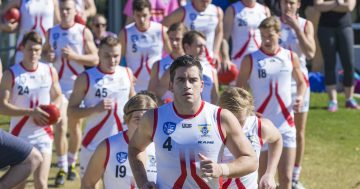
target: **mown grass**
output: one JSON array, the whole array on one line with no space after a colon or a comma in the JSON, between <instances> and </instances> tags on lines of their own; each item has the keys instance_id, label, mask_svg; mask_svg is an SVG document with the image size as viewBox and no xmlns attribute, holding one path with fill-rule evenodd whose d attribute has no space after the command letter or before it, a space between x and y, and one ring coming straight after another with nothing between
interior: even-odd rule
<instances>
[{"instance_id":1,"label":"mown grass","mask_svg":"<svg viewBox=\"0 0 360 189\"><path fill-rule=\"evenodd\" d=\"M330 113L326 111L327 97L325 94L311 94L311 108L309 115L306 131L306 147L303 165L301 180L308 189L360 189L360 111L352 110L348 110L344 108L344 97L340 95L339 100L340 110L335 113ZM56 160L55 152L53 152L53 164L49 179L49 187L53 188L54 179L57 169L55 168ZM81 187L79 179L72 182L68 182L61 188L77 189ZM0 116L0 128L8 129L8 118ZM30 181L27 188L33 188L32 182Z\"/></svg>"}]
</instances>

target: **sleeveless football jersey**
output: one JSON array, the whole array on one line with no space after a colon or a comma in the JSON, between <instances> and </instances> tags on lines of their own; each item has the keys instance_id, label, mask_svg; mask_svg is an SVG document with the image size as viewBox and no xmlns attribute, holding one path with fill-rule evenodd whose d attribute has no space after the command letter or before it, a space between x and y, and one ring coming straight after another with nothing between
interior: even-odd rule
<instances>
[{"instance_id":1,"label":"sleeveless football jersey","mask_svg":"<svg viewBox=\"0 0 360 189\"><path fill-rule=\"evenodd\" d=\"M51 100L50 96L50 92L53 81L52 80L52 73L49 65L42 63L38 62L38 67L34 70L28 70L24 67L22 62L14 65L10 68L13 78L11 100L10 98L10 103L18 107L27 108L34 108L40 105L49 105ZM27 139L29 141L35 140L39 142L53 141L53 134L51 126L37 126L34 122L32 117L26 116L12 116L10 122L10 133L16 136Z\"/></svg>"},{"instance_id":2,"label":"sleeveless football jersey","mask_svg":"<svg viewBox=\"0 0 360 189\"><path fill-rule=\"evenodd\" d=\"M137 188L130 165L128 158L128 143L129 141L126 131L113 136L106 139L107 151L107 156L105 165L105 171L103 177L105 189L115 189L119 188L124 189L133 189ZM146 166L147 176L149 180L155 182L156 180L156 169L155 148L152 142L146 149Z\"/></svg>"},{"instance_id":3,"label":"sleeveless football jersey","mask_svg":"<svg viewBox=\"0 0 360 189\"><path fill-rule=\"evenodd\" d=\"M274 55L269 55L265 53L260 49L251 54L250 58L252 62L252 67L250 77L248 81L254 97L254 103L256 111L262 114L266 118L272 121L281 133L296 129L294 127L291 93L291 85L293 65L292 54L290 50L279 47L279 48Z\"/></svg>"},{"instance_id":4,"label":"sleeveless football jersey","mask_svg":"<svg viewBox=\"0 0 360 189\"><path fill-rule=\"evenodd\" d=\"M201 177L200 162L198 155L199 153L216 162L219 162L222 155L225 140L222 132L219 117L222 110L218 107L203 101L201 106L195 115L180 115L176 110L173 103L168 103L154 110L154 127L153 140L155 145L155 149L157 161L157 186L160 188L182 188L186 189L205 188L219 188L219 180L214 178L206 180Z\"/></svg>"},{"instance_id":5,"label":"sleeveless football jersey","mask_svg":"<svg viewBox=\"0 0 360 189\"><path fill-rule=\"evenodd\" d=\"M57 25L52 28L49 33L49 40L50 44L54 50L56 59L54 66L58 72L59 78L59 82L63 93L68 99L72 91L74 83L78 75L84 71L84 66L72 60L69 60L63 57L62 56L62 48L69 47L77 53L80 54L85 54L85 40L84 36L86 26L76 23L72 27L65 29L61 28L61 26Z\"/></svg>"},{"instance_id":6,"label":"sleeveless football jersey","mask_svg":"<svg viewBox=\"0 0 360 189\"><path fill-rule=\"evenodd\" d=\"M183 22L188 29L192 30L196 30L202 32L206 37L206 55L211 58L213 57L214 41L215 40L216 28L218 24L219 20L218 19L219 12L219 8L212 4L208 4L210 5L202 12L198 12L193 6L192 3L188 3L187 5L183 7L184 11L184 15Z\"/></svg>"},{"instance_id":7,"label":"sleeveless football jersey","mask_svg":"<svg viewBox=\"0 0 360 189\"><path fill-rule=\"evenodd\" d=\"M127 65L133 72L135 77L137 78L135 85L135 91L138 92L142 90L147 90L149 81L150 79L151 69L154 63L162 58L163 48L164 48L163 27L161 24L151 21L150 26L146 31L139 31L134 23L130 24L125 27L126 43L126 53L125 57Z\"/></svg>"},{"instance_id":8,"label":"sleeveless football jersey","mask_svg":"<svg viewBox=\"0 0 360 189\"><path fill-rule=\"evenodd\" d=\"M171 55L167 55L167 56L160 60L158 64L158 78L161 79L166 71L169 69L174 60L174 59ZM168 91L164 92L166 93L161 97L161 100L165 101L167 100L171 100L172 102L173 96L172 92L168 90Z\"/></svg>"},{"instance_id":9,"label":"sleeveless football jersey","mask_svg":"<svg viewBox=\"0 0 360 189\"><path fill-rule=\"evenodd\" d=\"M131 83L127 68L117 66L115 72L111 74L102 72L98 66L85 71L88 81L88 88L84 100L84 107L94 107L104 99L112 99L113 103L113 109L106 111L93 114L87 118L87 122L83 138L82 145L86 148L93 151L95 150L98 144L106 138L116 134L120 131L124 131L123 124L123 109L129 98Z\"/></svg>"},{"instance_id":10,"label":"sleeveless football jersey","mask_svg":"<svg viewBox=\"0 0 360 189\"><path fill-rule=\"evenodd\" d=\"M261 150L263 143L261 136L261 120L255 116L249 116L246 120L244 125L242 128L243 131L250 142L252 146L256 153L258 159L259 159ZM223 184L222 188L225 189L229 188L236 189L254 189L258 188L258 172L256 171L254 172L239 178L234 179L230 178L224 178L223 180ZM230 151L226 148L225 148L223 157L222 162L227 163L233 160L233 156Z\"/></svg>"},{"instance_id":11,"label":"sleeveless football jersey","mask_svg":"<svg viewBox=\"0 0 360 189\"><path fill-rule=\"evenodd\" d=\"M238 69L240 68L240 65L244 55L251 53L257 50L261 43L261 39L260 32L258 28L260 24L266 17L266 10L264 6L258 3L256 3L254 7L247 7L240 1L239 1L231 5L235 14L233 21L233 28L231 32L232 44L232 51L231 55L232 59L232 62L236 64Z\"/></svg>"},{"instance_id":12,"label":"sleeveless football jersey","mask_svg":"<svg viewBox=\"0 0 360 189\"><path fill-rule=\"evenodd\" d=\"M17 41L17 47L18 51L16 52L15 59L15 63L21 62L23 58L23 54L21 51L22 47L20 47L20 43L22 42L24 35L28 32L32 30L36 31L42 38L42 42L45 43L45 35L49 28L53 27L54 23L54 0L21 0L21 4L19 9L21 17L19 23L19 33Z\"/></svg>"}]
</instances>

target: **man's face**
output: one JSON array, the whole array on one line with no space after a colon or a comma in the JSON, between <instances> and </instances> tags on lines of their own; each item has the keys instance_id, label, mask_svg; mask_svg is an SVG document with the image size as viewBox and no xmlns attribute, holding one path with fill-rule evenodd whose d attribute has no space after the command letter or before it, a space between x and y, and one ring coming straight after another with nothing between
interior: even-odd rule
<instances>
[{"instance_id":1,"label":"man's face","mask_svg":"<svg viewBox=\"0 0 360 189\"><path fill-rule=\"evenodd\" d=\"M69 23L74 22L75 16L76 15L75 2L73 1L67 1L63 2L60 2L60 11L61 21L66 22L64 23Z\"/></svg>"},{"instance_id":2,"label":"man's face","mask_svg":"<svg viewBox=\"0 0 360 189\"><path fill-rule=\"evenodd\" d=\"M194 41L189 45L190 44L185 44L185 53L189 55L191 55L195 57L199 58L206 55L205 54L206 43L205 39L204 39L200 37L196 37Z\"/></svg>"},{"instance_id":3,"label":"man's face","mask_svg":"<svg viewBox=\"0 0 360 189\"><path fill-rule=\"evenodd\" d=\"M101 69L108 72L112 72L115 71L116 66L119 65L121 56L121 48L120 44L113 47L106 45L101 46L99 50L100 66Z\"/></svg>"},{"instance_id":4,"label":"man's face","mask_svg":"<svg viewBox=\"0 0 360 189\"><path fill-rule=\"evenodd\" d=\"M168 34L170 41L172 49L177 52L181 51L182 47L182 40L183 36L182 32L178 31L170 31Z\"/></svg>"},{"instance_id":5,"label":"man's face","mask_svg":"<svg viewBox=\"0 0 360 189\"><path fill-rule=\"evenodd\" d=\"M30 41L27 41L24 47L23 52L24 56L24 60L27 62L36 63L40 60L41 56L42 49L42 45L29 40Z\"/></svg>"},{"instance_id":6,"label":"man's face","mask_svg":"<svg viewBox=\"0 0 360 189\"><path fill-rule=\"evenodd\" d=\"M149 8L146 8L141 11L134 11L133 15L136 25L141 28L147 27L149 25L151 16L151 13Z\"/></svg>"},{"instance_id":7,"label":"man's face","mask_svg":"<svg viewBox=\"0 0 360 189\"><path fill-rule=\"evenodd\" d=\"M211 5L212 0L192 0L192 4L198 9L200 9L200 11L204 11L209 5L210 3Z\"/></svg>"},{"instance_id":8,"label":"man's face","mask_svg":"<svg viewBox=\"0 0 360 189\"><path fill-rule=\"evenodd\" d=\"M298 15L297 14L298 7L299 9L300 7L300 2L297 0L281 0L281 11L283 15L294 16Z\"/></svg>"},{"instance_id":9,"label":"man's face","mask_svg":"<svg viewBox=\"0 0 360 189\"><path fill-rule=\"evenodd\" d=\"M280 32L276 32L274 28L267 28L265 29L261 28L260 30L262 42L261 45L261 47L269 50L275 50L279 42L280 34Z\"/></svg>"},{"instance_id":10,"label":"man's face","mask_svg":"<svg viewBox=\"0 0 360 189\"><path fill-rule=\"evenodd\" d=\"M100 36L105 35L107 23L106 24L106 19L102 17L96 17L92 22L92 29L94 33L97 37L102 37Z\"/></svg>"},{"instance_id":11,"label":"man's face","mask_svg":"<svg viewBox=\"0 0 360 189\"><path fill-rule=\"evenodd\" d=\"M201 74L199 69L195 66L190 66L192 67L178 67L175 71L174 81L170 81L170 90L173 92L174 96L174 100L178 100L180 102L195 102L199 100L201 100L201 94L203 89L203 85L204 83L202 79L201 81L200 74Z\"/></svg>"}]
</instances>

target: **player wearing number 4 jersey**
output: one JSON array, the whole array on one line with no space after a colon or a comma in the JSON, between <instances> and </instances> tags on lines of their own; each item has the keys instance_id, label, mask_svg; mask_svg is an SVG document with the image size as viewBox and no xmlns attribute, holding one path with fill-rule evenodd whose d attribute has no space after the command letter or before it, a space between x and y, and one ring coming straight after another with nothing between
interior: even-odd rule
<instances>
[{"instance_id":1,"label":"player wearing number 4 jersey","mask_svg":"<svg viewBox=\"0 0 360 189\"><path fill-rule=\"evenodd\" d=\"M128 99L135 94L131 78L133 77L131 71L127 68L119 66L121 54L121 48L119 40L114 37L106 37L101 41L99 49L99 56L101 61L99 66L90 69L81 74L77 79L74 86L74 91L71 96L69 102L68 114L69 114L78 119L87 117L87 122L82 141L82 145L80 155L80 167L82 177L86 169L91 156L100 142L106 138L124 130L123 113L123 108ZM84 101L84 107L79 107L82 101Z\"/></svg>"},{"instance_id":2,"label":"player wearing number 4 jersey","mask_svg":"<svg viewBox=\"0 0 360 189\"><path fill-rule=\"evenodd\" d=\"M128 130L108 138L99 145L91 159L88 167L82 180L82 189L90 189L94 188L96 182L102 178L103 178L105 189L114 189L118 188L127 189L132 189L136 187L132 172L129 164L128 145L129 140L132 138L133 134L139 125L140 120L144 113L149 109L153 109L157 107L156 103L148 95L138 94L130 99L129 99L124 108L125 117L124 118L128 128ZM147 175L150 180L156 182L156 163L154 146L152 143L146 150L146 165Z\"/></svg>"},{"instance_id":3,"label":"player wearing number 4 jersey","mask_svg":"<svg viewBox=\"0 0 360 189\"><path fill-rule=\"evenodd\" d=\"M174 102L165 104L157 109L148 111L141 120L139 127L130 141L129 146L129 157L134 176L139 187L146 188L184 188L188 189L197 188L219 188L219 181L219 176L236 177L242 176L256 170L257 164L256 156L244 134L239 128L240 126L235 117L228 111L208 103L201 100L201 92L203 88L204 82L202 78L202 68L200 62L196 59L189 55L184 55L176 59L170 68L170 89L174 95ZM147 178L144 167L145 149L154 140L157 163L157 176L156 185ZM229 148L235 159L227 164L219 164L219 159L225 146Z\"/></svg>"},{"instance_id":4,"label":"player wearing number 4 jersey","mask_svg":"<svg viewBox=\"0 0 360 189\"><path fill-rule=\"evenodd\" d=\"M253 93L255 99L254 104L257 112L261 113L266 118L272 121L279 130L282 135L283 141L283 149L279 165L279 178L280 188L291 188L291 179L295 158L296 134L293 116L293 109L298 112L302 106L306 85L300 69L298 56L293 52L280 47L279 45L280 31L280 21L274 17L268 17L259 25L262 41L261 46L259 50L245 57L241 65L240 73L238 79L238 86L245 87L249 85ZM267 153L262 152L260 159L259 175L264 175L267 158ZM291 91L291 81L293 77L297 83L297 94L294 103L292 102ZM266 144L262 150L267 150Z\"/></svg>"},{"instance_id":5,"label":"player wearing number 4 jersey","mask_svg":"<svg viewBox=\"0 0 360 189\"><path fill-rule=\"evenodd\" d=\"M11 116L10 125L10 133L23 139L33 145L42 153L43 161L35 172L34 179L34 185L36 189L40 189L47 188L48 176L50 168L52 148L53 134L51 125L48 125L49 118L49 114L42 110L38 105L47 105L53 102L59 107L61 103L61 92L56 71L49 65L39 62L41 56L42 44L42 38L37 32L32 31L24 35L22 44L24 47L24 58L20 63L15 65L5 72L0 87L0 113L4 115ZM18 186L25 189L26 180Z\"/></svg>"}]
</instances>

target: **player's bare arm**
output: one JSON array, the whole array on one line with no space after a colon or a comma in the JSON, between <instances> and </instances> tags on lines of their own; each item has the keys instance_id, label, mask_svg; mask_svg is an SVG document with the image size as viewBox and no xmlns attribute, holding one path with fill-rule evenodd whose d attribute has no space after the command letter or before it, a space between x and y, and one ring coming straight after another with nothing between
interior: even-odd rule
<instances>
[{"instance_id":1,"label":"player's bare arm","mask_svg":"<svg viewBox=\"0 0 360 189\"><path fill-rule=\"evenodd\" d=\"M59 24L61 19L60 17L59 6L59 1L57 0L53 0L54 6L54 25Z\"/></svg>"},{"instance_id":2,"label":"player's bare arm","mask_svg":"<svg viewBox=\"0 0 360 189\"><path fill-rule=\"evenodd\" d=\"M122 58L125 57L126 53L127 42L126 39L127 41L126 36L126 30L125 28L121 30L119 34L120 43L122 48L121 49L122 53L121 51Z\"/></svg>"},{"instance_id":3,"label":"player's bare arm","mask_svg":"<svg viewBox=\"0 0 360 189\"><path fill-rule=\"evenodd\" d=\"M105 99L95 106L91 107L79 107L86 94L87 90L86 85L87 87L87 77L86 73L82 73L76 80L74 85L73 92L70 97L68 107L67 113L68 117L74 118L77 119L87 117L96 112L101 112L112 109L112 101L109 99Z\"/></svg>"},{"instance_id":4,"label":"player's bare arm","mask_svg":"<svg viewBox=\"0 0 360 189\"><path fill-rule=\"evenodd\" d=\"M345 1L336 0L338 1L338 5L333 9L333 11L338 12L350 12L354 10L356 4L356 0L343 0Z\"/></svg>"},{"instance_id":5,"label":"player's bare arm","mask_svg":"<svg viewBox=\"0 0 360 189\"><path fill-rule=\"evenodd\" d=\"M42 55L44 59L48 62L54 63L56 58L56 56L53 48L50 44L49 37L49 33L51 33L51 29L50 29L46 32L45 37L46 40L43 46L43 48Z\"/></svg>"},{"instance_id":6,"label":"player's bare arm","mask_svg":"<svg viewBox=\"0 0 360 189\"><path fill-rule=\"evenodd\" d=\"M62 100L62 94L60 85L58 81L58 75L56 71L53 67L51 67L52 79L53 82L51 88L50 93L52 101L58 108L61 106Z\"/></svg>"},{"instance_id":7,"label":"player's bare arm","mask_svg":"<svg viewBox=\"0 0 360 189\"><path fill-rule=\"evenodd\" d=\"M80 55L74 52L70 47L66 47L62 49L62 55L66 58L70 60L73 60L82 65L87 66L95 66L98 64L99 60L97 52L97 49L94 42L92 33L91 32L88 28L85 28L84 34L85 44L85 53L84 55Z\"/></svg>"},{"instance_id":8,"label":"player's bare arm","mask_svg":"<svg viewBox=\"0 0 360 189\"><path fill-rule=\"evenodd\" d=\"M200 162L200 167L203 172L203 177L216 177L225 176L229 178L235 178L243 176L255 171L258 166L258 161L255 153L250 143L241 129L241 127L235 116L229 111L223 108L220 115L222 132L226 141L225 145L231 152L235 159L229 163L223 164L219 164L208 159L204 156L200 154L201 161Z\"/></svg>"},{"instance_id":9,"label":"player's bare arm","mask_svg":"<svg viewBox=\"0 0 360 189\"><path fill-rule=\"evenodd\" d=\"M211 93L211 103L216 105L217 103L218 105L219 93L219 85L218 78L216 70L213 70L213 85Z\"/></svg>"},{"instance_id":10,"label":"player's bare arm","mask_svg":"<svg viewBox=\"0 0 360 189\"><path fill-rule=\"evenodd\" d=\"M156 93L158 86L159 88L160 82L158 75L159 70L158 70L160 62L158 61L154 63L151 70L150 79L148 89L150 91Z\"/></svg>"},{"instance_id":11,"label":"player's bare arm","mask_svg":"<svg viewBox=\"0 0 360 189\"><path fill-rule=\"evenodd\" d=\"M237 80L236 86L242 88L249 90L248 80L250 76L252 67L252 60L250 55L246 55L243 60L240 67L239 74Z\"/></svg>"},{"instance_id":12,"label":"player's bare arm","mask_svg":"<svg viewBox=\"0 0 360 189\"><path fill-rule=\"evenodd\" d=\"M94 0L84 0L85 8L84 12L82 13L85 18L91 17L96 15L97 11Z\"/></svg>"},{"instance_id":13,"label":"player's bare arm","mask_svg":"<svg viewBox=\"0 0 360 189\"><path fill-rule=\"evenodd\" d=\"M214 58L213 63L218 64L216 65L220 66L220 56L219 58L220 53L220 49L222 41L224 34L223 20L224 14L221 8L217 7L218 13L218 22L215 33L214 42L213 53L214 51Z\"/></svg>"},{"instance_id":14,"label":"player's bare arm","mask_svg":"<svg viewBox=\"0 0 360 189\"><path fill-rule=\"evenodd\" d=\"M165 51L169 54L172 52L172 48L170 42L169 37L167 33L168 28L164 26L163 27L162 34L163 38L163 42Z\"/></svg>"},{"instance_id":15,"label":"player's bare arm","mask_svg":"<svg viewBox=\"0 0 360 189\"><path fill-rule=\"evenodd\" d=\"M172 13L167 16L163 19L162 24L167 27L170 27L173 23L182 22L183 17L184 19L185 13L184 8L182 7L180 7Z\"/></svg>"},{"instance_id":16,"label":"player's bare arm","mask_svg":"<svg viewBox=\"0 0 360 189\"><path fill-rule=\"evenodd\" d=\"M133 73L130 68L126 68L129 74L130 79L131 81L131 85L130 89L129 98L134 97L132 96L136 95L135 89L134 86L135 82L134 80L136 79L134 75L133 74Z\"/></svg>"},{"instance_id":17,"label":"player's bare arm","mask_svg":"<svg viewBox=\"0 0 360 189\"><path fill-rule=\"evenodd\" d=\"M154 121L154 110L150 110L145 113L140 122L139 126L133 135L129 143L129 150L128 148L130 166L131 166L135 180L139 188L144 188L145 185L153 185L151 184L150 184L147 178L145 167L145 150L148 145L152 142L153 127ZM147 187L150 188L152 187Z\"/></svg>"},{"instance_id":18,"label":"player's bare arm","mask_svg":"<svg viewBox=\"0 0 360 189\"><path fill-rule=\"evenodd\" d=\"M81 189L93 189L97 188L95 187L97 183L101 178L102 177L105 170L105 167L104 167L106 159L107 149L106 144L106 140L102 142L101 142L92 156L82 179L81 180Z\"/></svg>"},{"instance_id":19,"label":"player's bare arm","mask_svg":"<svg viewBox=\"0 0 360 189\"><path fill-rule=\"evenodd\" d=\"M306 89L306 84L300 68L300 65L298 56L294 52L290 52L292 53L293 64L293 68L292 75L295 81L296 81L297 89L297 94L294 105L294 109L295 111L299 111L302 106L303 101L303 97L305 93Z\"/></svg>"},{"instance_id":20,"label":"player's bare arm","mask_svg":"<svg viewBox=\"0 0 360 189\"><path fill-rule=\"evenodd\" d=\"M34 119L37 123L46 125L46 123L48 123L49 114L48 114L40 108L38 107L34 108L21 108L14 105L10 103L10 101L13 85L13 79L14 79L12 74L8 69L6 72L5 70L0 86L0 114L8 116L30 116L34 118Z\"/></svg>"},{"instance_id":21,"label":"player's bare arm","mask_svg":"<svg viewBox=\"0 0 360 189\"><path fill-rule=\"evenodd\" d=\"M282 138L278 130L273 124L270 120L262 118L261 119L261 135L264 143L266 143L269 145L267 166L265 174L260 178L259 187L260 189L267 188L276 188L275 177L276 172L277 168L279 162L283 147Z\"/></svg>"}]
</instances>

